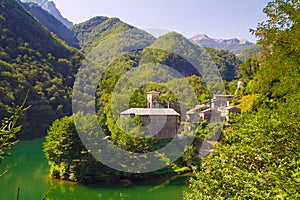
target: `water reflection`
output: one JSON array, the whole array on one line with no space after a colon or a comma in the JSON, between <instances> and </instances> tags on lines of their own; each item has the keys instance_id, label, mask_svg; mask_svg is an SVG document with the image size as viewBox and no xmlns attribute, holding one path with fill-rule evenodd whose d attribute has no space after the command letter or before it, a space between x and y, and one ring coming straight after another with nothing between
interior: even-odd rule
<instances>
[{"instance_id":1,"label":"water reflection","mask_svg":"<svg viewBox=\"0 0 300 200\"><path fill-rule=\"evenodd\" d=\"M18 186L20 189L20 195L19 199L38 200L44 199L51 200L87 200L91 199L118 200L139 200L172 199L177 200L182 199L182 191L188 187L184 183L188 178L182 178L174 180L172 179L169 184L164 184L165 180L158 180L154 183L149 184L143 183L129 183L125 181L116 183L104 184L92 184L84 185L75 183L50 179L47 176L49 168L42 152L42 145L43 139L37 139L39 140L28 141L20 143L12 149L12 155L4 160L4 161L0 166L0 173L8 169L8 172L0 178L0 199L6 200L11 199L16 199Z\"/></svg>"}]
</instances>

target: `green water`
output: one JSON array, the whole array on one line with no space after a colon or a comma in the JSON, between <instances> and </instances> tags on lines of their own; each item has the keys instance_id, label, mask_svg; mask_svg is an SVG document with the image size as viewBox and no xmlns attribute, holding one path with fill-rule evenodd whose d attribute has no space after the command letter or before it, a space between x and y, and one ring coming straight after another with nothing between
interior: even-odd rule
<instances>
[{"instance_id":1,"label":"green water","mask_svg":"<svg viewBox=\"0 0 300 200\"><path fill-rule=\"evenodd\" d=\"M154 200L158 199L167 200L171 199L176 200L182 199L182 194L183 190L187 189L187 178L182 178L178 179L163 187L159 187L165 180L157 180L151 183L145 183L128 187L123 187L116 185L105 185L101 184L85 185L55 180L48 178L47 175L49 170L46 159L43 157L42 146L43 139L37 139L37 140L21 142L16 145L11 151L12 155L6 158L0 166L0 173L4 172L7 168L7 173L0 177L0 200L13 200L17 199L17 193L18 187L20 187L19 200L42 200L48 190L48 199L55 200L92 200L96 199L107 200Z\"/></svg>"}]
</instances>

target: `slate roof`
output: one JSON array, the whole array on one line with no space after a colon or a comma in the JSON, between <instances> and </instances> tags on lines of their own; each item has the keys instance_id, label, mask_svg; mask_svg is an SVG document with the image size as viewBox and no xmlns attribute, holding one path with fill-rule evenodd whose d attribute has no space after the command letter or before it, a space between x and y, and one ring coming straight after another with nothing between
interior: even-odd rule
<instances>
[{"instance_id":1,"label":"slate roof","mask_svg":"<svg viewBox=\"0 0 300 200\"><path fill-rule=\"evenodd\" d=\"M213 98L213 99L224 98L234 98L234 95L229 95L219 94L215 94Z\"/></svg>"},{"instance_id":2,"label":"slate roof","mask_svg":"<svg viewBox=\"0 0 300 200\"><path fill-rule=\"evenodd\" d=\"M198 109L194 109L187 111L186 114L194 114L198 113Z\"/></svg>"},{"instance_id":3,"label":"slate roof","mask_svg":"<svg viewBox=\"0 0 300 200\"><path fill-rule=\"evenodd\" d=\"M130 115L132 114L140 116L150 115L155 116L171 116L169 115L175 116L179 116L181 115L174 110L175 109L159 108L131 108L127 110L120 113L120 115Z\"/></svg>"},{"instance_id":4,"label":"slate roof","mask_svg":"<svg viewBox=\"0 0 300 200\"><path fill-rule=\"evenodd\" d=\"M230 106L222 108L223 110L227 110L232 111L233 110L240 111L240 109L235 106Z\"/></svg>"},{"instance_id":5,"label":"slate roof","mask_svg":"<svg viewBox=\"0 0 300 200\"><path fill-rule=\"evenodd\" d=\"M213 110L210 108L205 110L204 110L199 113L202 113L211 112Z\"/></svg>"}]
</instances>

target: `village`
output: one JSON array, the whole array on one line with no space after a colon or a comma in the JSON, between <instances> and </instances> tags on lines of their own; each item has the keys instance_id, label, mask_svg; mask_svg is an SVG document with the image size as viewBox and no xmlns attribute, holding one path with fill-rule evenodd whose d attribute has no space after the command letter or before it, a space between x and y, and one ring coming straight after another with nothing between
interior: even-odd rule
<instances>
[{"instance_id":1,"label":"village","mask_svg":"<svg viewBox=\"0 0 300 200\"><path fill-rule=\"evenodd\" d=\"M120 116L133 118L139 116L144 124L147 128L150 135L157 139L168 139L176 137L180 131L180 123L193 124L198 124L202 121L206 120L209 123L229 121L230 112L231 113L237 114L241 113L241 110L235 106L230 106L234 98L234 95L215 94L212 99L199 105L197 105L192 109L187 111L184 106L178 104L173 102L168 102L168 108L163 108L159 107L159 99L160 93L156 91L147 92L147 108L131 108L120 113Z\"/></svg>"}]
</instances>

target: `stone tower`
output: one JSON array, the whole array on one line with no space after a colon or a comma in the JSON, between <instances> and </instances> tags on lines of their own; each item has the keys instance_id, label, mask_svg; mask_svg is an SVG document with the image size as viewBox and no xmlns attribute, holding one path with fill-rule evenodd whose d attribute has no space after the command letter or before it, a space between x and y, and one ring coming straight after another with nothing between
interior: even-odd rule
<instances>
[{"instance_id":1,"label":"stone tower","mask_svg":"<svg viewBox=\"0 0 300 200\"><path fill-rule=\"evenodd\" d=\"M147 92L147 107L150 108L159 108L159 92L153 91L149 91L151 92Z\"/></svg>"}]
</instances>

